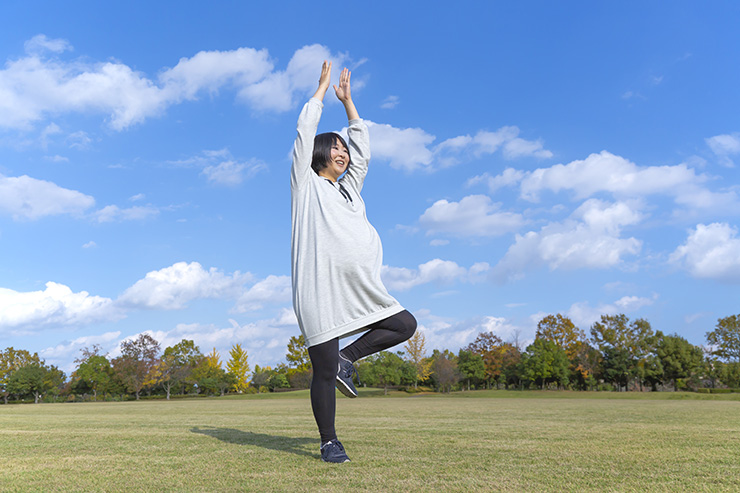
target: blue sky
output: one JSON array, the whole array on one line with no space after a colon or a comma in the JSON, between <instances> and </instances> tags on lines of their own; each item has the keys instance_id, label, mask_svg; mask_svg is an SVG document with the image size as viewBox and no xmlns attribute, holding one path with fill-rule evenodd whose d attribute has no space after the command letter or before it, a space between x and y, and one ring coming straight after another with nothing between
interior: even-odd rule
<instances>
[{"instance_id":1,"label":"blue sky","mask_svg":"<svg viewBox=\"0 0 740 493\"><path fill-rule=\"evenodd\" d=\"M206 352L215 347L225 359L234 342L247 348L251 364L273 365L283 360L288 339L298 333L290 298L289 166L297 113L315 88L323 58L351 69L354 101L370 128L373 157L363 193L370 218L384 243L384 280L392 293L416 316L431 348L459 350L484 330L527 344L544 314L564 313L586 332L602 313L649 319L653 327L700 344L719 318L737 313L740 258L738 166L740 162L740 33L740 7L734 2L623 2L617 3L489 2L441 3L372 2L319 7L307 2L221 2L217 5L192 2L61 3L32 2L2 3L0 16L0 346L31 349L69 373L82 347L98 344L115 357L120 341L148 330L164 347L191 338ZM319 131L342 130L347 120L330 90Z\"/></svg>"}]
</instances>

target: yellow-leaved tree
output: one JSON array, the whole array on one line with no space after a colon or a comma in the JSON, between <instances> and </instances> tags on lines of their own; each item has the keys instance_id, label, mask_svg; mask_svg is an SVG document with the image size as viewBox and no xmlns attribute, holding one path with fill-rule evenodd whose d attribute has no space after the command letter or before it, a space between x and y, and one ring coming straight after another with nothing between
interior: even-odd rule
<instances>
[{"instance_id":1,"label":"yellow-leaved tree","mask_svg":"<svg viewBox=\"0 0 740 493\"><path fill-rule=\"evenodd\" d=\"M416 370L415 388L419 387L417 382L426 380L432 374L432 361L426 358L425 338L423 333L421 330L417 330L413 336L409 339L404 347L407 354L407 360L412 363Z\"/></svg>"},{"instance_id":2,"label":"yellow-leaved tree","mask_svg":"<svg viewBox=\"0 0 740 493\"><path fill-rule=\"evenodd\" d=\"M234 391L241 393L247 390L248 386L248 377L250 370L247 351L243 349L239 343L233 345L229 353L231 358L227 363L227 371L234 377L235 381L233 388Z\"/></svg>"}]
</instances>

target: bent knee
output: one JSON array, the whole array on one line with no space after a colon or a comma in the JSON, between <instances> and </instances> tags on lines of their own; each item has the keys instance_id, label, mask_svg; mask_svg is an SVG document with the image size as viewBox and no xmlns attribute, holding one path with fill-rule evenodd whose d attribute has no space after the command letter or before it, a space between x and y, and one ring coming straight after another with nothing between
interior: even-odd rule
<instances>
[{"instance_id":1,"label":"bent knee","mask_svg":"<svg viewBox=\"0 0 740 493\"><path fill-rule=\"evenodd\" d=\"M416 330L417 326L417 321L413 315L409 311L405 310L399 313L399 320L402 324L402 328L401 331L404 335L406 339L411 338L414 334Z\"/></svg>"}]
</instances>

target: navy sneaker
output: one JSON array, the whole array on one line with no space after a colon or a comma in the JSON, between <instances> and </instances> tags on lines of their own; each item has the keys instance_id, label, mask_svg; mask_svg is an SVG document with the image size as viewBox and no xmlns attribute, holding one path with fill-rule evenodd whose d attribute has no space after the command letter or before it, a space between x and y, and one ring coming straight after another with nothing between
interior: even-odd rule
<instances>
[{"instance_id":1,"label":"navy sneaker","mask_svg":"<svg viewBox=\"0 0 740 493\"><path fill-rule=\"evenodd\" d=\"M357 397L358 393L353 383L352 378L356 371L351 361L343 357L340 352L339 358L338 371L336 377L336 386L342 394L348 397L353 398Z\"/></svg>"},{"instance_id":2,"label":"navy sneaker","mask_svg":"<svg viewBox=\"0 0 740 493\"><path fill-rule=\"evenodd\" d=\"M346 453L342 444L336 439L328 442L321 446L321 459L323 462L336 463L341 463L350 462L350 460Z\"/></svg>"}]
</instances>

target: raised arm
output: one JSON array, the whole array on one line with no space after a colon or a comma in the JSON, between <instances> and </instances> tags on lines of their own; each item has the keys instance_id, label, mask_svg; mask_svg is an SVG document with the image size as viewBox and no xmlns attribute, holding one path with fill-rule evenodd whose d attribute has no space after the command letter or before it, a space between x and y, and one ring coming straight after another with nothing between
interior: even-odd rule
<instances>
[{"instance_id":1,"label":"raised arm","mask_svg":"<svg viewBox=\"0 0 740 493\"><path fill-rule=\"evenodd\" d=\"M318 87L313 97L323 102L324 97L330 85L332 62L325 60L322 65L321 73ZM336 85L335 88L336 91Z\"/></svg>"},{"instance_id":2,"label":"raised arm","mask_svg":"<svg viewBox=\"0 0 740 493\"><path fill-rule=\"evenodd\" d=\"M347 172L342 179L346 183L352 185L358 193L362 190L365 177L367 173L370 156L369 136L367 126L361 119L351 97L351 91L350 84L351 72L345 67L340 75L339 86L333 85L337 97L344 105L349 123L348 130L350 153L352 162Z\"/></svg>"},{"instance_id":3,"label":"raised arm","mask_svg":"<svg viewBox=\"0 0 740 493\"><path fill-rule=\"evenodd\" d=\"M350 85L351 72L346 68L344 68L340 75L339 86L335 85L333 86L337 97L344 105L348 120L351 121L360 118L352 99Z\"/></svg>"},{"instance_id":4,"label":"raised arm","mask_svg":"<svg viewBox=\"0 0 740 493\"><path fill-rule=\"evenodd\" d=\"M297 136L294 143L293 154L293 161L291 173L291 190L301 189L308 179L312 170L310 165L312 160L313 144L323 107L323 98L330 85L331 73L331 62L323 61L318 88L311 99L304 106L298 118L297 131Z\"/></svg>"}]
</instances>

